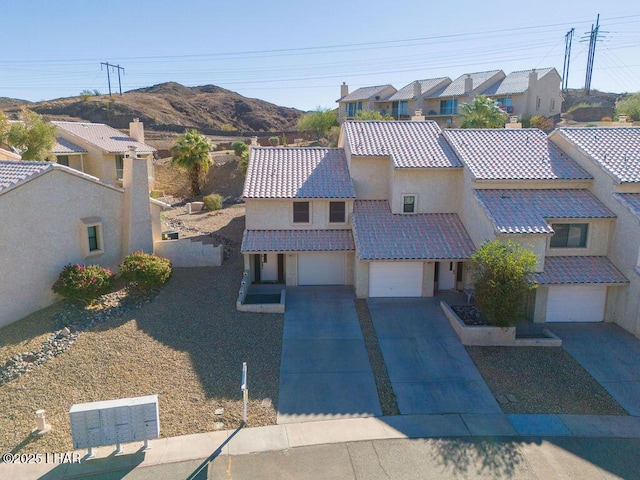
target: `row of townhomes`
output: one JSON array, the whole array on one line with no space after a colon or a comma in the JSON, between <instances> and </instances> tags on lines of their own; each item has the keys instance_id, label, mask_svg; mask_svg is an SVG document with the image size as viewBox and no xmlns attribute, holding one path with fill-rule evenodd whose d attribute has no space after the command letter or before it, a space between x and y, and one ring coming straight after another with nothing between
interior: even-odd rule
<instances>
[{"instance_id":1,"label":"row of townhomes","mask_svg":"<svg viewBox=\"0 0 640 480\"><path fill-rule=\"evenodd\" d=\"M141 250L150 253L154 252L154 243L161 240L160 212L166 205L148 196L153 182L152 154L156 150L145 144L142 122L133 121L130 136L103 124L60 122L52 122L57 126L56 162L20 161L20 155L0 149L0 213L2 256L0 264L0 327L13 322L56 301L57 297L50 289L65 265L70 263L87 264L97 263L114 270L128 253Z\"/></svg>"},{"instance_id":2,"label":"row of townhomes","mask_svg":"<svg viewBox=\"0 0 640 480\"><path fill-rule=\"evenodd\" d=\"M532 249L538 258L536 279L538 286L528 304L528 315L534 322L615 322L636 335L640 335L640 128L559 128L548 136L538 129L441 129L435 121L345 121L342 125L338 148L252 148L244 191L246 203L246 226L242 246L246 270L253 282L281 282L287 285L353 285L357 297L429 297L450 289L461 290L472 286L470 255L483 241L496 238L512 240Z\"/></svg>"},{"instance_id":3,"label":"row of townhomes","mask_svg":"<svg viewBox=\"0 0 640 480\"><path fill-rule=\"evenodd\" d=\"M460 106L464 103L469 103L477 96L483 95L494 99L506 113L519 117L538 115L548 117L560 114L562 101L560 88L561 78L555 68L543 68L524 71L516 71L507 75L501 70L471 73L465 74L453 80L447 77L417 80L398 90L390 85L363 87L350 93L347 85L343 83L340 94L338 116L341 123L346 120L354 119L359 111L377 111L398 120L410 119L414 112L420 110L427 119L435 121L444 129L458 126Z\"/></svg>"}]
</instances>

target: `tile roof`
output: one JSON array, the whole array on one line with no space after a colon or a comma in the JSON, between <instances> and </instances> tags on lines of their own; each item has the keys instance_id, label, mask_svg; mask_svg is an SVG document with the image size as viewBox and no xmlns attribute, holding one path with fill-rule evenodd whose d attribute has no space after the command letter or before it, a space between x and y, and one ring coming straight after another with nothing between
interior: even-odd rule
<instances>
[{"instance_id":1,"label":"tile roof","mask_svg":"<svg viewBox=\"0 0 640 480\"><path fill-rule=\"evenodd\" d=\"M243 237L241 249L242 253L271 252L329 251L354 251L355 247L351 230L245 230Z\"/></svg>"},{"instance_id":2,"label":"tile roof","mask_svg":"<svg viewBox=\"0 0 640 480\"><path fill-rule=\"evenodd\" d=\"M590 179L593 178L576 163L570 159L539 129L446 129L443 134L476 180L557 180Z\"/></svg>"},{"instance_id":3,"label":"tile roof","mask_svg":"<svg viewBox=\"0 0 640 480\"><path fill-rule=\"evenodd\" d=\"M414 82L412 82L405 86L388 98L388 101L397 101L414 99ZM421 86L421 94L424 95L430 93L430 91L439 85L443 82L447 81L451 84L451 79L447 77L441 77L439 78L421 80L417 80Z\"/></svg>"},{"instance_id":4,"label":"tile roof","mask_svg":"<svg viewBox=\"0 0 640 480\"><path fill-rule=\"evenodd\" d=\"M430 121L417 122L407 121L348 121L343 124L344 134L352 155L373 156L390 156L396 168L444 168L461 167L460 163L449 145L442 136L442 132L436 122Z\"/></svg>"},{"instance_id":5,"label":"tile roof","mask_svg":"<svg viewBox=\"0 0 640 480\"><path fill-rule=\"evenodd\" d=\"M492 85L486 90L482 91L482 95L493 96L507 95L514 94L518 94L526 92L529 86L529 75L533 70L510 72L503 80ZM538 80L555 69L551 67L548 68L536 69Z\"/></svg>"},{"instance_id":6,"label":"tile roof","mask_svg":"<svg viewBox=\"0 0 640 480\"><path fill-rule=\"evenodd\" d=\"M6 161L2 160L0 163L0 193L21 183L36 177L46 171L53 170L53 164L49 162L23 161Z\"/></svg>"},{"instance_id":7,"label":"tile roof","mask_svg":"<svg viewBox=\"0 0 640 480\"><path fill-rule=\"evenodd\" d=\"M469 92L465 92L465 77L470 76L473 81L473 89L475 90L493 77L497 75L496 80L497 82L500 78L504 78L504 73L500 70L492 70L494 71L479 72L464 74L455 79L454 81L445 87L429 95L428 98L437 98L459 96L467 94Z\"/></svg>"},{"instance_id":8,"label":"tile roof","mask_svg":"<svg viewBox=\"0 0 640 480\"><path fill-rule=\"evenodd\" d=\"M557 128L558 133L574 144L610 175L619 183L640 183L640 128L634 127L599 128L589 127L580 128L575 127Z\"/></svg>"},{"instance_id":9,"label":"tile roof","mask_svg":"<svg viewBox=\"0 0 640 480\"><path fill-rule=\"evenodd\" d=\"M81 147L62 137L56 138L56 143L53 149L53 153L62 155L66 154L87 153L87 150Z\"/></svg>"},{"instance_id":10,"label":"tile roof","mask_svg":"<svg viewBox=\"0 0 640 480\"><path fill-rule=\"evenodd\" d=\"M503 190L474 190L474 195L491 220L497 233L506 234L550 234L554 232L547 220L563 218L572 219L607 218L615 218L615 214L611 211L590 192L584 189Z\"/></svg>"},{"instance_id":11,"label":"tile roof","mask_svg":"<svg viewBox=\"0 0 640 480\"><path fill-rule=\"evenodd\" d=\"M119 154L128 152L128 146L136 146L138 153L154 153L156 149L146 144L137 141L121 132L121 131L104 124L94 123L66 122L55 121L50 122L59 129L96 146L100 149L109 153Z\"/></svg>"},{"instance_id":12,"label":"tile roof","mask_svg":"<svg viewBox=\"0 0 640 480\"><path fill-rule=\"evenodd\" d=\"M354 236L358 258L365 260L403 260L469 259L475 248L457 214L392 214L386 201L367 201L355 201L353 216Z\"/></svg>"},{"instance_id":13,"label":"tile roof","mask_svg":"<svg viewBox=\"0 0 640 480\"><path fill-rule=\"evenodd\" d=\"M628 283L628 279L613 265L607 257L601 256L560 256L556 257L545 257L544 272L534 274L535 281L542 285L567 284L624 284Z\"/></svg>"},{"instance_id":14,"label":"tile roof","mask_svg":"<svg viewBox=\"0 0 640 480\"><path fill-rule=\"evenodd\" d=\"M614 197L627 208L633 214L640 220L640 193L613 193Z\"/></svg>"},{"instance_id":15,"label":"tile roof","mask_svg":"<svg viewBox=\"0 0 640 480\"><path fill-rule=\"evenodd\" d=\"M381 95L384 90L388 88L392 88L395 93L396 89L392 85L388 84L386 85L372 86L366 87L362 87L350 93L337 101L341 102L345 102L367 100L377 95Z\"/></svg>"},{"instance_id":16,"label":"tile roof","mask_svg":"<svg viewBox=\"0 0 640 480\"><path fill-rule=\"evenodd\" d=\"M348 169L346 158L343 150L335 148L273 147L252 147L243 193L244 198L355 198L355 192Z\"/></svg>"}]
</instances>

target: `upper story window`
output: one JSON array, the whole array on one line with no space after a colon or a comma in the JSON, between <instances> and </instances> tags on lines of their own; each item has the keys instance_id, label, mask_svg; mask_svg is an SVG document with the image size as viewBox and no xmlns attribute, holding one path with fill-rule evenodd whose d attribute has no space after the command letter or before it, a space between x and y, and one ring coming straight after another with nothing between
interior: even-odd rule
<instances>
[{"instance_id":1,"label":"upper story window","mask_svg":"<svg viewBox=\"0 0 640 480\"><path fill-rule=\"evenodd\" d=\"M416 202L417 198L416 195L403 195L403 213L415 213L416 211Z\"/></svg>"},{"instance_id":2,"label":"upper story window","mask_svg":"<svg viewBox=\"0 0 640 480\"><path fill-rule=\"evenodd\" d=\"M453 99L451 100L444 100L440 101L440 115L454 115L458 113L458 99Z\"/></svg>"},{"instance_id":3,"label":"upper story window","mask_svg":"<svg viewBox=\"0 0 640 480\"><path fill-rule=\"evenodd\" d=\"M555 111L555 99L552 98L550 101L550 111Z\"/></svg>"},{"instance_id":4,"label":"upper story window","mask_svg":"<svg viewBox=\"0 0 640 480\"><path fill-rule=\"evenodd\" d=\"M540 109L541 101L540 97L537 97L536 102L536 110L539 110Z\"/></svg>"},{"instance_id":5,"label":"upper story window","mask_svg":"<svg viewBox=\"0 0 640 480\"><path fill-rule=\"evenodd\" d=\"M117 180L122 180L123 178L123 162L124 156L122 155L116 155L115 158L116 172L116 176Z\"/></svg>"},{"instance_id":6,"label":"upper story window","mask_svg":"<svg viewBox=\"0 0 640 480\"><path fill-rule=\"evenodd\" d=\"M553 224L551 225L555 233L551 238L550 243L550 248L585 248L587 243L588 225L587 223L580 223L578 224Z\"/></svg>"},{"instance_id":7,"label":"upper story window","mask_svg":"<svg viewBox=\"0 0 640 480\"><path fill-rule=\"evenodd\" d=\"M309 202L293 202L293 223L310 223L310 206Z\"/></svg>"},{"instance_id":8,"label":"upper story window","mask_svg":"<svg viewBox=\"0 0 640 480\"><path fill-rule=\"evenodd\" d=\"M354 117L356 116L358 111L362 110L362 102L351 102L346 104L346 116L349 117Z\"/></svg>"},{"instance_id":9,"label":"upper story window","mask_svg":"<svg viewBox=\"0 0 640 480\"><path fill-rule=\"evenodd\" d=\"M392 116L396 117L401 116L408 116L408 102L406 101L396 101L392 102Z\"/></svg>"},{"instance_id":10,"label":"upper story window","mask_svg":"<svg viewBox=\"0 0 640 480\"><path fill-rule=\"evenodd\" d=\"M56 156L56 162L61 165L68 166L69 166L69 159L68 155L60 155Z\"/></svg>"},{"instance_id":11,"label":"upper story window","mask_svg":"<svg viewBox=\"0 0 640 480\"><path fill-rule=\"evenodd\" d=\"M329 223L346 223L346 205L344 201L337 201L335 202L333 201L329 203Z\"/></svg>"}]
</instances>

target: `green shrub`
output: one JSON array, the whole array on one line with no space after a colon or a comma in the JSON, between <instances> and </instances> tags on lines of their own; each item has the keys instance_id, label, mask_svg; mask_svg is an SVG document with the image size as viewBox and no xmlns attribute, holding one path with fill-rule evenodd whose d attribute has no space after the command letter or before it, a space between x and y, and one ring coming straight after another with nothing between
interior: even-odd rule
<instances>
[{"instance_id":1,"label":"green shrub","mask_svg":"<svg viewBox=\"0 0 640 480\"><path fill-rule=\"evenodd\" d=\"M213 211L218 210L222 208L222 197L218 194L211 194L203 197L203 202L208 211Z\"/></svg>"},{"instance_id":2,"label":"green shrub","mask_svg":"<svg viewBox=\"0 0 640 480\"><path fill-rule=\"evenodd\" d=\"M97 265L78 265L68 264L63 269L58 278L52 287L53 292L58 294L71 301L90 304L106 293L113 287L114 275L110 270Z\"/></svg>"},{"instance_id":3,"label":"green shrub","mask_svg":"<svg viewBox=\"0 0 640 480\"><path fill-rule=\"evenodd\" d=\"M269 137L269 142L271 146L275 147L279 145L280 140L278 136L273 136Z\"/></svg>"},{"instance_id":4,"label":"green shrub","mask_svg":"<svg viewBox=\"0 0 640 480\"><path fill-rule=\"evenodd\" d=\"M235 155L239 157L241 157L243 153L243 152L248 151L248 146L245 142L241 141L234 141L231 145L232 150L234 150Z\"/></svg>"},{"instance_id":5,"label":"green shrub","mask_svg":"<svg viewBox=\"0 0 640 480\"><path fill-rule=\"evenodd\" d=\"M129 288L144 294L149 293L165 284L170 278L172 274L172 267L171 263L168 259L149 254L142 252L133 252L125 257L123 261L119 266L122 279L129 283Z\"/></svg>"}]
</instances>

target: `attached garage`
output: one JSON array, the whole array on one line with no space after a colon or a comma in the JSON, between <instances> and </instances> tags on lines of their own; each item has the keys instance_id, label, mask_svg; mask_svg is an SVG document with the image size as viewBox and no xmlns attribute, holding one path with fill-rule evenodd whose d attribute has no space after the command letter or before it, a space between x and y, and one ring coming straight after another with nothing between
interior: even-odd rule
<instances>
[{"instance_id":1,"label":"attached garage","mask_svg":"<svg viewBox=\"0 0 640 480\"><path fill-rule=\"evenodd\" d=\"M546 316L546 322L602 322L604 317L607 289L606 285L551 285L548 289L548 294Z\"/></svg>"},{"instance_id":2,"label":"attached garage","mask_svg":"<svg viewBox=\"0 0 640 480\"><path fill-rule=\"evenodd\" d=\"M345 253L333 252L315 252L313 253L302 253L298 254L298 285L345 285L346 281L346 262Z\"/></svg>"},{"instance_id":3,"label":"attached garage","mask_svg":"<svg viewBox=\"0 0 640 480\"><path fill-rule=\"evenodd\" d=\"M397 261L395 262L370 262L369 267L369 297L422 297L423 262L401 262Z\"/></svg>"}]
</instances>

